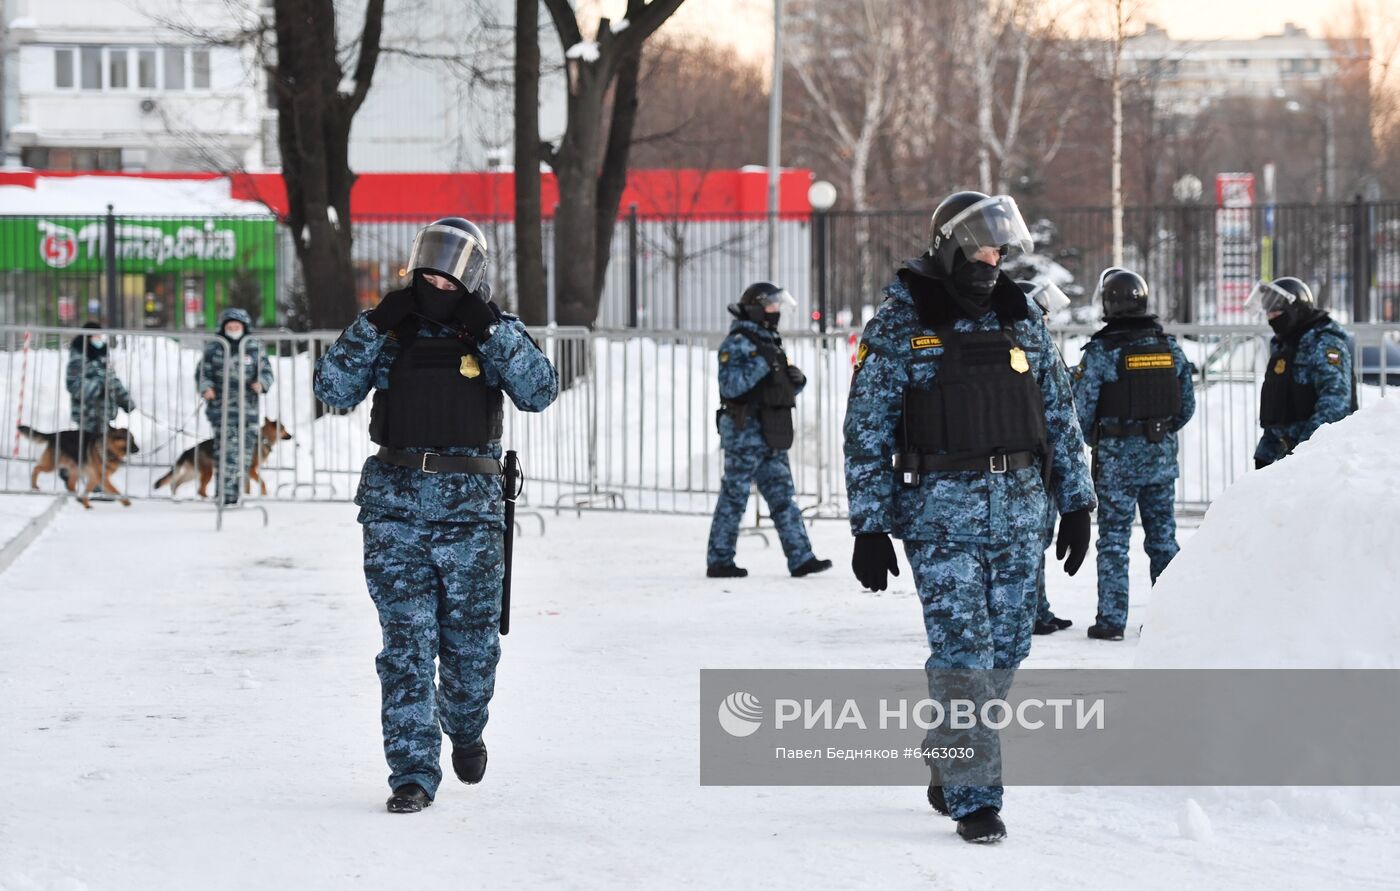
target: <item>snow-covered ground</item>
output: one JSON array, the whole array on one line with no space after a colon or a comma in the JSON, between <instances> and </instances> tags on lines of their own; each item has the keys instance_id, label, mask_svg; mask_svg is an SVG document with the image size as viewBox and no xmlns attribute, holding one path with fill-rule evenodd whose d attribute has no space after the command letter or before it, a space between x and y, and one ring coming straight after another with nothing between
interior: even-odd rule
<instances>
[{"instance_id":1,"label":"snow-covered ground","mask_svg":"<svg viewBox=\"0 0 1400 891\"><path fill-rule=\"evenodd\" d=\"M24 530L31 521L42 514L53 505L52 497L41 495L0 494L0 549L4 548L8 543Z\"/></svg>"},{"instance_id":2,"label":"snow-covered ground","mask_svg":"<svg viewBox=\"0 0 1400 891\"><path fill-rule=\"evenodd\" d=\"M722 582L703 579L704 518L607 514L548 516L545 536L529 520L517 545L516 608L487 733L492 755L486 782L474 788L446 781L433 808L417 816L387 815L374 662L380 631L361 576L359 532L348 504L272 504L269 529L251 511L232 514L216 535L210 508L191 502L65 510L0 580L0 889L456 887L923 887L1286 888L1393 887L1400 863L1393 804L1353 807L1351 794L1124 788L1012 788L1007 795L1008 842L988 849L964 845L927 805L922 788L717 788L698 785L698 693L700 668L918 667L927 651L908 567L886 594L862 593L849 575L849 533L844 522L817 523L815 550L837 561L836 571L803 581L787 578L779 549L745 536L739 548L749 579ZM1121 644L1087 641L1082 632L1094 614L1093 556L1075 580L1051 573L1052 603L1077 625L1035 643L1029 666L1131 666L1149 594L1140 547L1135 543L1131 635Z\"/></svg>"}]
</instances>

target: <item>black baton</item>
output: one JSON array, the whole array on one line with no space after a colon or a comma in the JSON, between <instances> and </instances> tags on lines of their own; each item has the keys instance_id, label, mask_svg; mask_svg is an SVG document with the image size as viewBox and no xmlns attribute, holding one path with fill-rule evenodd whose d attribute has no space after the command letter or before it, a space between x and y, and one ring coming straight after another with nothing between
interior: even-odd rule
<instances>
[{"instance_id":1,"label":"black baton","mask_svg":"<svg viewBox=\"0 0 1400 891\"><path fill-rule=\"evenodd\" d=\"M508 635L510 628L510 609L514 521L516 500L523 486L517 453L509 449L505 454L503 473L504 521L503 554L503 572L501 610L499 625L500 635Z\"/></svg>"}]
</instances>

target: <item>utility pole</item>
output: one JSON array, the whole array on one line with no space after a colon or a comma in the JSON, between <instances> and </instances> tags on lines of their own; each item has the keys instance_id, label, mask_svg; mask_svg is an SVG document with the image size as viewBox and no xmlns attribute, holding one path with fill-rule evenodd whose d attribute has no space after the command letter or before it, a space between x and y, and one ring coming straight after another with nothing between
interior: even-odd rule
<instances>
[{"instance_id":1,"label":"utility pole","mask_svg":"<svg viewBox=\"0 0 1400 891\"><path fill-rule=\"evenodd\" d=\"M780 194L780 168L783 54L782 50L783 0L774 0L773 53L769 117L768 148L768 195L767 199L768 237L767 277L771 281L776 281L778 277L778 217Z\"/></svg>"}]
</instances>

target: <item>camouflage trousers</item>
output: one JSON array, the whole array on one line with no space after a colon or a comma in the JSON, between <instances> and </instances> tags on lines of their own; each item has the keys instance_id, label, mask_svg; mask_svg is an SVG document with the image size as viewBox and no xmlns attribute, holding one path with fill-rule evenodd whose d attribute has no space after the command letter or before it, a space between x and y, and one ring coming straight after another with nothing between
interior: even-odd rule
<instances>
[{"instance_id":1,"label":"camouflage trousers","mask_svg":"<svg viewBox=\"0 0 1400 891\"><path fill-rule=\"evenodd\" d=\"M233 417L227 425L221 426L216 420L213 424L213 445L218 477L219 493L225 503L238 502L259 444L259 424L254 420L244 419L240 424Z\"/></svg>"},{"instance_id":2,"label":"camouflage trousers","mask_svg":"<svg viewBox=\"0 0 1400 891\"><path fill-rule=\"evenodd\" d=\"M1036 605L1037 581L1044 555L1032 542L989 545L946 542L906 541L904 545L921 601L930 654L926 662L932 700L946 700L948 696L936 674L947 669L1000 669L985 675L990 688L983 691L984 696L1005 696L1014 671L1029 653ZM959 783L956 761L939 767L950 815L955 820L986 806L1001 808L1003 786ZM972 746L993 764L999 764L999 740L996 731L983 728L955 732L936 727L925 740L928 746Z\"/></svg>"},{"instance_id":3,"label":"camouflage trousers","mask_svg":"<svg viewBox=\"0 0 1400 891\"><path fill-rule=\"evenodd\" d=\"M498 627L503 569L503 540L500 525L489 523L417 523L395 518L379 518L364 522L364 562L367 587L378 610L384 645L376 661L382 692L382 728L391 789L415 782L433 796L441 780L440 751L443 732L458 746L478 741L486 724L500 652Z\"/></svg>"},{"instance_id":4,"label":"camouflage trousers","mask_svg":"<svg viewBox=\"0 0 1400 891\"><path fill-rule=\"evenodd\" d=\"M1040 552L1039 571L1037 575L1037 603L1035 621L1039 623L1047 623L1053 621L1056 617L1051 608L1048 599L1046 584L1047 550L1052 546L1057 514L1051 511L1047 518L1040 542Z\"/></svg>"},{"instance_id":5,"label":"camouflage trousers","mask_svg":"<svg viewBox=\"0 0 1400 891\"><path fill-rule=\"evenodd\" d=\"M735 559L737 538L749 498L751 484L755 484L767 504L791 572L813 557L810 542L798 507L787 452L761 445L724 450L724 471L708 543L707 566L732 565Z\"/></svg>"},{"instance_id":6,"label":"camouflage trousers","mask_svg":"<svg viewBox=\"0 0 1400 891\"><path fill-rule=\"evenodd\" d=\"M1153 584L1178 551L1174 510L1175 482L1156 484L1101 487L1097 491L1098 505L1097 571L1098 581L1098 625L1123 629L1127 622L1129 602L1129 546L1135 510L1141 514L1145 535L1145 549L1150 561L1150 576Z\"/></svg>"}]
</instances>

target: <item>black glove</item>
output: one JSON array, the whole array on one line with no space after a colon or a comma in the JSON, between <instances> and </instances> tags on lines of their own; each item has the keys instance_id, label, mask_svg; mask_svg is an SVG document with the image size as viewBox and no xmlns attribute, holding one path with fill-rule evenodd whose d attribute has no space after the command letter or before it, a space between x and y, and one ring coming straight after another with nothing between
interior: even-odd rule
<instances>
[{"instance_id":1,"label":"black glove","mask_svg":"<svg viewBox=\"0 0 1400 891\"><path fill-rule=\"evenodd\" d=\"M1255 469L1259 470L1270 465L1272 461L1268 459L1260 458L1255 458L1254 463Z\"/></svg>"},{"instance_id":2,"label":"black glove","mask_svg":"<svg viewBox=\"0 0 1400 891\"><path fill-rule=\"evenodd\" d=\"M406 288L387 293L375 308L368 313L367 318L379 333L386 334L399 326L416 307L416 297L411 288Z\"/></svg>"},{"instance_id":3,"label":"black glove","mask_svg":"<svg viewBox=\"0 0 1400 891\"><path fill-rule=\"evenodd\" d=\"M787 375L794 388L800 388L804 386L807 380L804 373L794 365L788 365L786 369Z\"/></svg>"},{"instance_id":4,"label":"black glove","mask_svg":"<svg viewBox=\"0 0 1400 891\"><path fill-rule=\"evenodd\" d=\"M501 317L500 311L490 300L489 286L484 285L477 293L465 295L458 303L454 316L472 336L479 340L484 339L489 328L498 323Z\"/></svg>"},{"instance_id":5,"label":"black glove","mask_svg":"<svg viewBox=\"0 0 1400 891\"><path fill-rule=\"evenodd\" d=\"M1082 509L1061 515L1056 544L1056 560L1063 560L1066 573L1071 576L1075 575L1083 563L1088 551L1090 532L1090 513L1088 509Z\"/></svg>"},{"instance_id":6,"label":"black glove","mask_svg":"<svg viewBox=\"0 0 1400 891\"><path fill-rule=\"evenodd\" d=\"M898 563L892 542L888 534L883 532L856 534L852 562L852 566L855 576L865 588L876 591L882 591L887 588L888 574L899 575Z\"/></svg>"}]
</instances>

